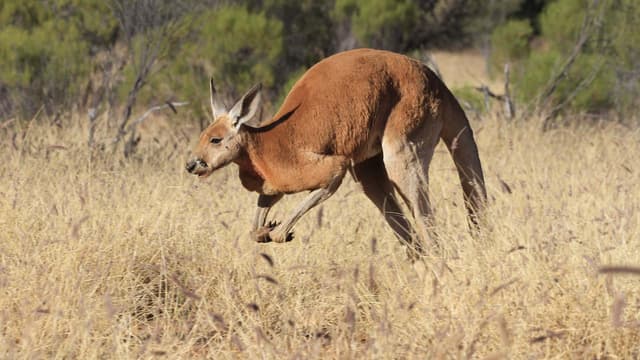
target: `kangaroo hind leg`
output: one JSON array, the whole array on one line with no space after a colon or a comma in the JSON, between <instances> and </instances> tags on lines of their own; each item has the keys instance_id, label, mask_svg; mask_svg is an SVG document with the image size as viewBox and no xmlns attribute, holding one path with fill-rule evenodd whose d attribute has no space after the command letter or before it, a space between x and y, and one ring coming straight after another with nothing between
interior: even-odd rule
<instances>
[{"instance_id":1,"label":"kangaroo hind leg","mask_svg":"<svg viewBox=\"0 0 640 360\"><path fill-rule=\"evenodd\" d=\"M257 203L257 209L254 218L254 222L251 234L257 242L267 242L268 240L266 236L271 229L277 225L277 223L269 224L269 226L265 226L267 217L270 209L285 195L281 193L276 195L268 195L260 194Z\"/></svg>"},{"instance_id":2,"label":"kangaroo hind leg","mask_svg":"<svg viewBox=\"0 0 640 360\"><path fill-rule=\"evenodd\" d=\"M392 183L411 211L418 231L418 237L422 242L416 246L417 251L424 252L420 245L432 248L437 244L433 240L433 216L428 191L428 170L438 139L439 131L428 126L423 126L423 130L414 135L415 141L408 137L392 140L383 140L384 165Z\"/></svg>"},{"instance_id":3,"label":"kangaroo hind leg","mask_svg":"<svg viewBox=\"0 0 640 360\"><path fill-rule=\"evenodd\" d=\"M412 247L415 231L410 223L405 217L401 208L396 199L392 183L389 179L383 163L382 154L355 165L353 169L355 181L359 182L365 195L373 202L383 215L399 240L405 245Z\"/></svg>"}]
</instances>

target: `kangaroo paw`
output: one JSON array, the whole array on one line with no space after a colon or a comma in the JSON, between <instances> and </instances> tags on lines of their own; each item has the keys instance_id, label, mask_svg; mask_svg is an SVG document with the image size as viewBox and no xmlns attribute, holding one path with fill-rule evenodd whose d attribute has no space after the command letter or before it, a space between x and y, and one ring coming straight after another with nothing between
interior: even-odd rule
<instances>
[{"instance_id":1,"label":"kangaroo paw","mask_svg":"<svg viewBox=\"0 0 640 360\"><path fill-rule=\"evenodd\" d=\"M270 239L274 242L279 243L283 243L292 241L294 238L294 234L293 232L289 232L285 234L279 231L271 231L269 234Z\"/></svg>"},{"instance_id":2,"label":"kangaroo paw","mask_svg":"<svg viewBox=\"0 0 640 360\"><path fill-rule=\"evenodd\" d=\"M253 237L256 242L263 243L271 242L272 241L269 235L272 229L271 227L264 226L252 232L251 235Z\"/></svg>"}]
</instances>

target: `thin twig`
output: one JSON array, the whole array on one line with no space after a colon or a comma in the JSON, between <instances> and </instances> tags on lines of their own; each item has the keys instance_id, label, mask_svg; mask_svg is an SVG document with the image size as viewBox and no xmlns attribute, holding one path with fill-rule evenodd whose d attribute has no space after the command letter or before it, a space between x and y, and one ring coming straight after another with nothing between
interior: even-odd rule
<instances>
[{"instance_id":1,"label":"thin twig","mask_svg":"<svg viewBox=\"0 0 640 360\"><path fill-rule=\"evenodd\" d=\"M509 86L510 78L510 64L506 63L504 66L504 78L505 76L504 85L504 94L503 98L504 104L504 111L507 118L511 120L515 117L516 111L515 106L511 98Z\"/></svg>"},{"instance_id":2,"label":"thin twig","mask_svg":"<svg viewBox=\"0 0 640 360\"><path fill-rule=\"evenodd\" d=\"M493 92L487 86L483 84L483 85L473 88L476 90L483 93L485 95L498 100L503 101L505 97L504 95L500 95Z\"/></svg>"},{"instance_id":3,"label":"thin twig","mask_svg":"<svg viewBox=\"0 0 640 360\"><path fill-rule=\"evenodd\" d=\"M138 125L143 122L146 118L154 112L167 108L169 108L175 113L177 114L176 107L180 107L189 104L189 102L166 102L165 104L156 106L150 108L144 113L130 124L129 125L126 130L127 133L131 131Z\"/></svg>"}]
</instances>

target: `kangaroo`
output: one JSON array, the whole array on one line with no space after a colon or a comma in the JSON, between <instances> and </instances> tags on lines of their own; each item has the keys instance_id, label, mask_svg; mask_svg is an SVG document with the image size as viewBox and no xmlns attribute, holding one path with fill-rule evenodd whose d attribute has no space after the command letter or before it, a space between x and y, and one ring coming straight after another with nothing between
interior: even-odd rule
<instances>
[{"instance_id":1,"label":"kangaroo","mask_svg":"<svg viewBox=\"0 0 640 360\"><path fill-rule=\"evenodd\" d=\"M233 162L239 166L239 176L244 188L259 193L252 234L258 242L283 242L291 240L293 227L303 215L336 192L347 172L351 173L366 195L378 208L399 239L409 246L410 254L423 254L427 243L432 225L432 213L427 192L429 165L439 139L443 140L454 160L462 186L470 224L477 225L479 213L486 200L483 172L472 130L463 109L442 81L425 65L404 55L372 49L358 49L335 54L315 64L295 83L278 112L270 119L261 118L261 84L254 86L230 108L225 107L217 94L212 79L210 84L211 108L214 120L201 134L192 159L185 165L188 172L203 177ZM283 223L267 222L268 212L284 195L303 191L311 191ZM418 231L402 213L399 198L406 202Z\"/></svg>"}]
</instances>

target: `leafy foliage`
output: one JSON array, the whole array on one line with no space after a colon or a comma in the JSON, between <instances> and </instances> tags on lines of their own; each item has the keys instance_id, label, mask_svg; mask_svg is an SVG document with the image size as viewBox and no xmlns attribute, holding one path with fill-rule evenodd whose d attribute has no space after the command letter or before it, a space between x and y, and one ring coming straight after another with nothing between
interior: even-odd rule
<instances>
[{"instance_id":1,"label":"leafy foliage","mask_svg":"<svg viewBox=\"0 0 640 360\"><path fill-rule=\"evenodd\" d=\"M624 116L635 112L640 104L640 45L640 34L637 30L640 17L640 3L634 0L620 0L610 10L608 16L610 20L605 26L604 34L609 34L607 40L610 44L607 48L614 60L610 70L617 81L613 94L613 102L618 113Z\"/></svg>"},{"instance_id":2,"label":"leafy foliage","mask_svg":"<svg viewBox=\"0 0 640 360\"><path fill-rule=\"evenodd\" d=\"M276 66L282 55L283 48L282 39L282 22L269 18L263 13L252 13L246 7L230 6L215 10L208 10L189 20L191 33L190 40L177 52L170 57L174 59L154 82L146 94L147 98L160 96L164 98L179 96L201 104L208 104L208 80L211 75L221 91L228 96L227 102L238 96L259 81L268 88L276 85ZM208 114L208 110L200 108L195 111L200 116Z\"/></svg>"},{"instance_id":3,"label":"leafy foliage","mask_svg":"<svg viewBox=\"0 0 640 360\"><path fill-rule=\"evenodd\" d=\"M533 33L533 29L527 20L510 20L505 23L494 30L491 37L491 41L494 47L492 55L492 61L494 65L500 67L507 62L515 62L529 56L529 42Z\"/></svg>"},{"instance_id":4,"label":"leafy foliage","mask_svg":"<svg viewBox=\"0 0 640 360\"><path fill-rule=\"evenodd\" d=\"M229 100L257 82L264 83L268 97L278 103L301 73L319 60L336 52L355 47L373 47L413 54L426 49L480 46L495 68L501 68L505 62L513 63L514 96L526 102L536 98L552 78L560 76L562 80L554 91L548 105L572 111L602 112L614 109L620 114L630 113L638 104L640 96L640 36L636 30L640 16L640 4L633 0L604 0L589 8L583 0L494 0L487 2L467 0L249 0L207 1L183 0L171 2L171 6L154 9L152 0L50 0L3 0L0 7L0 116L18 114L28 118L44 105L47 110L57 112L79 105L86 106L86 97L102 101L107 98L111 107L132 103L143 106L172 99L188 100L193 103L206 104L206 81L211 75ZM574 46L590 11L599 13L599 18L579 56L565 74L558 73ZM136 103L130 96L137 83L144 56L156 56L157 60L146 75ZM161 31L168 19L177 27L165 32ZM111 74L107 81L97 81L101 73ZM194 111L201 118L204 114L205 104Z\"/></svg>"},{"instance_id":5,"label":"leafy foliage","mask_svg":"<svg viewBox=\"0 0 640 360\"><path fill-rule=\"evenodd\" d=\"M336 0L335 11L339 18L350 18L356 35L361 42L373 47L399 50L405 48L413 29L418 22L419 9L415 2L408 0Z\"/></svg>"},{"instance_id":6,"label":"leafy foliage","mask_svg":"<svg viewBox=\"0 0 640 360\"><path fill-rule=\"evenodd\" d=\"M332 53L334 39L334 20L331 15L332 7L332 1L301 0L297 1L287 0L266 0L251 7L252 11L265 14L268 18L276 19L282 23L282 40L284 44L278 68L286 70L280 74L275 74L279 81L286 80L287 75L292 72L296 72L300 67L310 67L318 61Z\"/></svg>"},{"instance_id":7,"label":"leafy foliage","mask_svg":"<svg viewBox=\"0 0 640 360\"><path fill-rule=\"evenodd\" d=\"M465 108L477 112L484 112L486 109L484 102L483 95L478 91L474 88L470 86L463 86L465 87L453 88L452 92L456 98L460 101L461 105Z\"/></svg>"},{"instance_id":8,"label":"leafy foliage","mask_svg":"<svg viewBox=\"0 0 640 360\"><path fill-rule=\"evenodd\" d=\"M621 114L626 113L640 93L640 89L620 74L631 75L640 68L640 63L637 59L638 48L631 33L640 13L640 7L633 1L619 2L608 0L586 7L583 0L565 0L548 3L537 20L539 27L539 36L531 42L534 31L527 21L509 21L494 30L492 37L494 67L509 61L515 64L515 91L520 102L528 102L541 94L542 90L549 87L551 79L559 80L546 104L552 112L557 111L601 112L615 109ZM559 73L573 52L578 53L574 61L565 73ZM582 36L588 39L580 49L575 48ZM619 90L627 84L625 92Z\"/></svg>"},{"instance_id":9,"label":"leafy foliage","mask_svg":"<svg viewBox=\"0 0 640 360\"><path fill-rule=\"evenodd\" d=\"M91 64L87 59L101 46L110 42L116 29L114 21L98 21L96 15L106 10L102 2L97 0L85 1L62 0L44 3L34 0L24 1L4 1L0 7L0 53L0 85L16 89L11 95L18 112L25 114L32 113L42 105L52 108L59 106L68 106L74 97L78 95L84 84L83 80L89 75Z\"/></svg>"}]
</instances>

